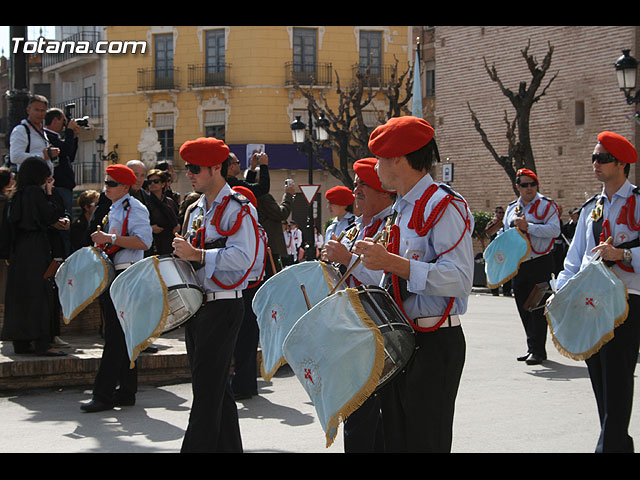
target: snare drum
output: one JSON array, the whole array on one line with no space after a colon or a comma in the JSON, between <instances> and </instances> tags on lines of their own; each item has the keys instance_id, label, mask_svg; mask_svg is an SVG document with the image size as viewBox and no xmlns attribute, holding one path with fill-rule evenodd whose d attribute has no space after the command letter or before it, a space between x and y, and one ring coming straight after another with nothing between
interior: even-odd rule
<instances>
[{"instance_id":1,"label":"snare drum","mask_svg":"<svg viewBox=\"0 0 640 480\"><path fill-rule=\"evenodd\" d=\"M148 257L133 264L116 277L110 288L110 294L124 334L128 352L131 362L156 339L161 335L181 325L193 316L204 302L204 293L197 281L195 272L189 262L169 255Z\"/></svg>"},{"instance_id":2,"label":"snare drum","mask_svg":"<svg viewBox=\"0 0 640 480\"><path fill-rule=\"evenodd\" d=\"M369 286L360 286L339 291L321 301L299 319L290 331L283 344L284 356L312 401L325 432L328 445L333 441L339 423L360 407L371 395L386 385L406 367L415 350L415 338L413 329L385 289Z\"/></svg>"},{"instance_id":3,"label":"snare drum","mask_svg":"<svg viewBox=\"0 0 640 480\"><path fill-rule=\"evenodd\" d=\"M167 288L167 300L169 304L169 312L163 333L170 331L180 326L192 317L205 302L205 295L204 290L198 281L194 268L190 262L171 255L163 255L158 257L158 265L161 276Z\"/></svg>"},{"instance_id":4,"label":"snare drum","mask_svg":"<svg viewBox=\"0 0 640 480\"><path fill-rule=\"evenodd\" d=\"M67 324L105 291L109 288L115 277L115 269L113 263L103 251L92 246L88 246L79 249L69 256L58 269L54 277L58 292L64 323Z\"/></svg>"},{"instance_id":5,"label":"snare drum","mask_svg":"<svg viewBox=\"0 0 640 480\"><path fill-rule=\"evenodd\" d=\"M399 373L405 368L411 359L416 349L414 330L396 303L386 290L373 286L358 286L356 290L366 313L375 323L379 328L385 343L385 358L383 371L379 380L378 390L386 385Z\"/></svg>"}]
</instances>

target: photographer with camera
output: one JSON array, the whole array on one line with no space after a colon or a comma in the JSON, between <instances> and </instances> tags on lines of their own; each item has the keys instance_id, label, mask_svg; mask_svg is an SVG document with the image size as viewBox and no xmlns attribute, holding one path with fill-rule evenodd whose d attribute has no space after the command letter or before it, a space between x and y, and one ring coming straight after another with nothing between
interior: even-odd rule
<instances>
[{"instance_id":1,"label":"photographer with camera","mask_svg":"<svg viewBox=\"0 0 640 480\"><path fill-rule=\"evenodd\" d=\"M24 160L30 157L35 156L42 158L48 165L53 174L53 166L52 159L58 157L59 153L59 149L51 144L44 133L43 122L47 111L48 101L46 97L39 95L31 95L26 109L27 117L12 129L10 136L10 161L12 166L15 165L17 171Z\"/></svg>"},{"instance_id":2,"label":"photographer with camera","mask_svg":"<svg viewBox=\"0 0 640 480\"><path fill-rule=\"evenodd\" d=\"M53 177L55 181L55 189L62 199L67 216L72 220L73 190L76 185L74 172L71 164L75 158L78 147L78 136L80 127L75 120L71 119L71 110L74 105L67 105L64 112L58 108L50 108L44 118L44 132L50 144L60 150L57 157L52 158L54 169ZM70 234L68 230L61 232L66 254L70 254Z\"/></svg>"}]
</instances>

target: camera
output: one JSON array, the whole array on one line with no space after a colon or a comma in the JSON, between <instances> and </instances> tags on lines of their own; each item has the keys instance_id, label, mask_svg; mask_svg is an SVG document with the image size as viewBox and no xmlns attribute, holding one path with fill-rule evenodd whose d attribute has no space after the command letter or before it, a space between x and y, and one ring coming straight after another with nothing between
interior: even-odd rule
<instances>
[{"instance_id":1,"label":"camera","mask_svg":"<svg viewBox=\"0 0 640 480\"><path fill-rule=\"evenodd\" d=\"M90 117L86 116L79 118L73 119L72 117L73 111L76 107L75 103L71 103L64 106L64 114L68 121L74 120L78 126L83 127L81 128L89 129L90 127L89 121Z\"/></svg>"},{"instance_id":2,"label":"camera","mask_svg":"<svg viewBox=\"0 0 640 480\"><path fill-rule=\"evenodd\" d=\"M285 182L285 188L288 187L294 183L293 179L286 179Z\"/></svg>"}]
</instances>

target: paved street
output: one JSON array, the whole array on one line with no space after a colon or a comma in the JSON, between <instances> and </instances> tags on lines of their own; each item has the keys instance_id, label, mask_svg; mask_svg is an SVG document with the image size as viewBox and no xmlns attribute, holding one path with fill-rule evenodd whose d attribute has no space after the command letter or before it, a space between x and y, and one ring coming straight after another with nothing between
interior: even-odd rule
<instances>
[{"instance_id":1,"label":"paved street","mask_svg":"<svg viewBox=\"0 0 640 480\"><path fill-rule=\"evenodd\" d=\"M456 409L453 453L588 452L593 451L599 430L595 405L585 364L561 357L549 339L547 348L549 360L542 365L529 366L514 359L525 351L524 335L512 298L494 297L485 293L474 293L470 299L469 311L462 319L467 342L467 357ZM81 413L79 404L90 399L90 388L43 389L0 395L0 411L2 415L2 433L0 437L0 452L178 452L187 423L191 399L190 383L160 386L141 385L135 406L94 414ZM308 397L290 370L284 367L270 382L259 381L259 397L237 403L245 451L262 452L338 453L343 451L341 425L336 442L326 449L324 435ZM640 443L640 387L636 381L635 413L631 426L631 435Z\"/></svg>"}]
</instances>

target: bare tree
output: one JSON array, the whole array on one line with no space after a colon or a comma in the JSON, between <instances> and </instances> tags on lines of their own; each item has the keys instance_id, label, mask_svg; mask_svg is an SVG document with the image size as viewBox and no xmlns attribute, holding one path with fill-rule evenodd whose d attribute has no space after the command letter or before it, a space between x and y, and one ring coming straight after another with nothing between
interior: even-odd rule
<instances>
[{"instance_id":1,"label":"bare tree","mask_svg":"<svg viewBox=\"0 0 640 480\"><path fill-rule=\"evenodd\" d=\"M501 155L492 144L482 127L480 122L468 101L467 104L475 127L481 137L483 143L498 164L505 170L511 181L514 192L518 194L515 184L517 170L521 168L527 168L536 173L535 161L531 145L530 128L530 116L532 107L546 92L558 73L551 77L540 93L537 93L550 66L554 47L549 43L548 50L540 66L534 57L529 54L530 41L521 52L531 75L531 80L528 89L525 81L520 82L517 94L505 87L498 75L495 65L489 67L485 58L483 57L485 68L491 80L497 83L501 91L509 100L515 110L515 116L511 121L506 110L504 114L504 120L506 127L506 136L508 143L507 155Z\"/></svg>"},{"instance_id":2,"label":"bare tree","mask_svg":"<svg viewBox=\"0 0 640 480\"><path fill-rule=\"evenodd\" d=\"M350 169L354 161L372 155L368 147L370 128L365 124L364 111L375 111L379 124L383 123L389 118L409 113L406 106L411 99L413 83L413 70L409 65L403 73L398 74L398 60L395 58L395 64L391 66L390 81L382 86L376 81L377 77L372 75L369 68L363 71L358 70L353 81L346 86L342 85L338 72L335 72L338 98L337 105L331 106L324 91L313 89L311 85L305 89L295 81L294 86L307 100L314 119L323 115L329 122L329 143L332 149L338 153L339 167L334 166L333 162L326 162L314 152L318 162L345 185L351 188L353 184ZM387 98L387 110L383 113L375 107L374 100L380 93Z\"/></svg>"}]
</instances>

